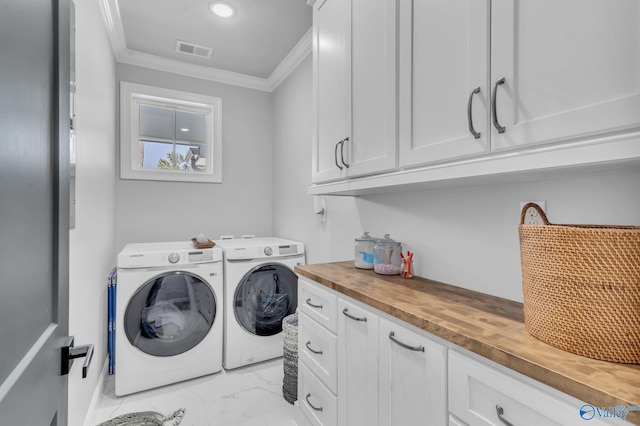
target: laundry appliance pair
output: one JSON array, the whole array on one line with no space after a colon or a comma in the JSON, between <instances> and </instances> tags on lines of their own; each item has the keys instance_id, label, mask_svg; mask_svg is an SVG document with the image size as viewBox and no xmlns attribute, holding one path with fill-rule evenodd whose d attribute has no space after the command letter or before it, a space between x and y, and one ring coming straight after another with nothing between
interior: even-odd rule
<instances>
[{"instance_id":1,"label":"laundry appliance pair","mask_svg":"<svg viewBox=\"0 0 640 426\"><path fill-rule=\"evenodd\" d=\"M118 274L115 325L117 367L115 381L115 394L119 396L218 372L224 367L230 369L282 356L282 319L295 311L297 304L297 278L292 268L305 263L304 247L302 243L277 238L220 239L215 247L200 249L188 242L129 244L118 254Z\"/></svg>"}]
</instances>

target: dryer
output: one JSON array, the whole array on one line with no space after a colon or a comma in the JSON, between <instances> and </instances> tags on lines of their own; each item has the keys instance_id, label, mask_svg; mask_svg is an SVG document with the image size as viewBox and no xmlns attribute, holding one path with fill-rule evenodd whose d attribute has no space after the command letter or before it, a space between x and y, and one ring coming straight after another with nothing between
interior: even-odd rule
<instances>
[{"instance_id":1,"label":"dryer","mask_svg":"<svg viewBox=\"0 0 640 426\"><path fill-rule=\"evenodd\" d=\"M116 299L116 355L115 394L120 396L217 372L222 369L223 317L223 279L222 252L219 248L197 249L189 242L173 242L169 243L129 244L117 255L118 277Z\"/></svg>"},{"instance_id":2,"label":"dryer","mask_svg":"<svg viewBox=\"0 0 640 426\"><path fill-rule=\"evenodd\" d=\"M224 250L224 305L225 313L224 332L223 365L225 369L231 369L283 356L282 319L295 312L297 307L298 277L293 271L294 266L305 264L304 245L300 242L276 238L243 238L216 241L217 246Z\"/></svg>"}]
</instances>

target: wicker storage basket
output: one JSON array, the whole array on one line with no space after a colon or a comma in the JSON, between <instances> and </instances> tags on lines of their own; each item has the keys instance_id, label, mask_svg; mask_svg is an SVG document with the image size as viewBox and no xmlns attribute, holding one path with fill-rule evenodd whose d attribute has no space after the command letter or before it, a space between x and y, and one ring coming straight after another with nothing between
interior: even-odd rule
<instances>
[{"instance_id":1,"label":"wicker storage basket","mask_svg":"<svg viewBox=\"0 0 640 426\"><path fill-rule=\"evenodd\" d=\"M622 363L640 364L640 227L631 226L575 225L554 225L549 223L545 214L537 204L529 203L523 207L519 229L524 300L525 327L530 334L542 341L558 348L591 358ZM535 208L545 225L525 224L525 213L529 207Z\"/></svg>"},{"instance_id":2,"label":"wicker storage basket","mask_svg":"<svg viewBox=\"0 0 640 426\"><path fill-rule=\"evenodd\" d=\"M283 365L284 373L282 390L284 399L288 402L292 404L297 400L298 364L298 311L285 317L282 322L283 334Z\"/></svg>"}]
</instances>

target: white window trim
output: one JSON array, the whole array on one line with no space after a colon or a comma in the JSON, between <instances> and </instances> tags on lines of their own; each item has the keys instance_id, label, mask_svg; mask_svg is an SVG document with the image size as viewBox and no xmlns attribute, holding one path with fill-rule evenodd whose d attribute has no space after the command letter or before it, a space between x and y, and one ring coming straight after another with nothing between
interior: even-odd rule
<instances>
[{"instance_id":1,"label":"white window trim","mask_svg":"<svg viewBox=\"0 0 640 426\"><path fill-rule=\"evenodd\" d=\"M221 130L222 102L221 98L193 93L155 87L122 81L120 85L120 175L121 179L221 183L222 179L222 134ZM176 170L166 170L142 169L137 166L137 158L139 127L137 101L146 99L155 102L163 102L173 105L195 106L210 111L207 122L207 134L213 136L211 141L207 135L207 144L212 156L212 161L207 161L207 170L200 172L187 172Z\"/></svg>"}]
</instances>

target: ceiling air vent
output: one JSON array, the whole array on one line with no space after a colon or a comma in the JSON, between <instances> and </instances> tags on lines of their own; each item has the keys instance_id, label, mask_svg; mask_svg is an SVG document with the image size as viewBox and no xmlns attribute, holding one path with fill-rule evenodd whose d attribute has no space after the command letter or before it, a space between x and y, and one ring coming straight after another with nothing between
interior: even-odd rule
<instances>
[{"instance_id":1,"label":"ceiling air vent","mask_svg":"<svg viewBox=\"0 0 640 426\"><path fill-rule=\"evenodd\" d=\"M193 44L178 40L177 39L176 48L176 52L187 54L204 58L210 58L212 53L212 48L207 47Z\"/></svg>"}]
</instances>

